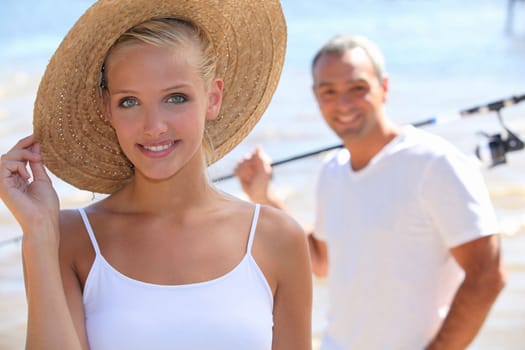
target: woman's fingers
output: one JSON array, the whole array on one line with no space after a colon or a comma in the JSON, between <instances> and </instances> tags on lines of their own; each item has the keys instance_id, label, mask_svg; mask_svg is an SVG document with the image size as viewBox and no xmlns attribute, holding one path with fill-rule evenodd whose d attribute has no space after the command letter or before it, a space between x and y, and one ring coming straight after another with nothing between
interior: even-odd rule
<instances>
[{"instance_id":1,"label":"woman's fingers","mask_svg":"<svg viewBox=\"0 0 525 350\"><path fill-rule=\"evenodd\" d=\"M0 166L2 169L2 176L6 177L11 175L17 173L27 180L30 176L26 168L27 162L41 162L41 158L39 154L32 151L32 150L24 148L23 149L17 148L13 148L12 150L5 154L1 156L0 161Z\"/></svg>"},{"instance_id":2,"label":"woman's fingers","mask_svg":"<svg viewBox=\"0 0 525 350\"><path fill-rule=\"evenodd\" d=\"M6 181L5 186L19 186L30 179L31 175L27 167L28 161L32 169L33 176L43 177L48 178L41 161L40 150L40 145L34 143L34 136L30 135L20 140L6 153L0 157L0 177Z\"/></svg>"},{"instance_id":3,"label":"woman's fingers","mask_svg":"<svg viewBox=\"0 0 525 350\"><path fill-rule=\"evenodd\" d=\"M38 156L38 159L30 160L29 163L33 176L33 180L37 181L38 180L42 180L50 182L50 179L47 173L41 160L40 153L40 144L37 143L32 145L31 151L33 154Z\"/></svg>"},{"instance_id":4,"label":"woman's fingers","mask_svg":"<svg viewBox=\"0 0 525 350\"><path fill-rule=\"evenodd\" d=\"M24 148L29 148L35 143L34 139L34 135L30 135L21 139L12 147L10 151L17 149Z\"/></svg>"}]
</instances>

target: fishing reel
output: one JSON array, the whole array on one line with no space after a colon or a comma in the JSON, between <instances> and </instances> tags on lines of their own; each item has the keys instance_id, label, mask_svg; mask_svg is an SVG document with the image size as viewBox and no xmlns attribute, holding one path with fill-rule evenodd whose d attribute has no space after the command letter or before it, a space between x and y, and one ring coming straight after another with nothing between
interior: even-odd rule
<instances>
[{"instance_id":1,"label":"fishing reel","mask_svg":"<svg viewBox=\"0 0 525 350\"><path fill-rule=\"evenodd\" d=\"M504 164L507 162L506 153L524 149L525 143L504 124L501 114L500 109L496 110L497 115L504 132L490 135L484 132L478 132L478 134L484 136L487 142L479 143L475 150L476 157L489 167L494 167L498 165Z\"/></svg>"}]
</instances>

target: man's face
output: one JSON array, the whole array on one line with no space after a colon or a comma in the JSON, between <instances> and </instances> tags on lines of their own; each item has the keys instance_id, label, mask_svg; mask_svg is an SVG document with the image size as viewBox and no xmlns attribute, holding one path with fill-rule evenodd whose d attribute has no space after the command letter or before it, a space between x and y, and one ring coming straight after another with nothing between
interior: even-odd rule
<instances>
[{"instance_id":1,"label":"man's face","mask_svg":"<svg viewBox=\"0 0 525 350\"><path fill-rule=\"evenodd\" d=\"M388 81L385 77L381 83L378 79L374 66L365 51L359 47L346 51L343 55L333 54L325 54L320 57L315 66L313 72L314 84L313 89L321 112L329 127L344 141L349 141L361 138L377 128L379 124L384 122L383 113L383 107L386 97Z\"/></svg>"}]
</instances>

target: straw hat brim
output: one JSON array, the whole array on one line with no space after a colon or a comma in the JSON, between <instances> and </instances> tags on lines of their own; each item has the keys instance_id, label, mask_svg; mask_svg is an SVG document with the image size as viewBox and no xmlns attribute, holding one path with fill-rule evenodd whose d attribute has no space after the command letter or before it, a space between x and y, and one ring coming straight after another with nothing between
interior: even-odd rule
<instances>
[{"instance_id":1,"label":"straw hat brim","mask_svg":"<svg viewBox=\"0 0 525 350\"><path fill-rule=\"evenodd\" d=\"M33 126L36 139L41 143L43 160L46 167L58 177L77 188L99 193L113 193L132 178L133 170L118 143L114 130L106 117L99 89L101 66L108 51L118 38L131 27L150 19L172 17L191 21L203 29L210 37L218 57L217 76L224 78L224 91L221 111L217 119L207 122L207 131L215 151L209 164L218 160L243 140L256 124L266 109L277 86L283 65L286 45L286 26L279 0L166 0L162 1L142 0L101 0L88 9L67 34L52 57L41 80L35 100Z\"/></svg>"}]
</instances>

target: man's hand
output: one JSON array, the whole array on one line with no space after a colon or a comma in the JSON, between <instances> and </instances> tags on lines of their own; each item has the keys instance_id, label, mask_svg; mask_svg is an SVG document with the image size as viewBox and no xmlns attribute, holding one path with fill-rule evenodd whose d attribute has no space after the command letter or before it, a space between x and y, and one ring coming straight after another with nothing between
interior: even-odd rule
<instances>
[{"instance_id":1,"label":"man's hand","mask_svg":"<svg viewBox=\"0 0 525 350\"><path fill-rule=\"evenodd\" d=\"M271 159L263 150L261 147L257 147L253 152L245 156L238 162L234 173L238 178L242 187L243 191L247 194L251 201L263 204L270 204L271 202L270 186L272 175Z\"/></svg>"}]
</instances>

